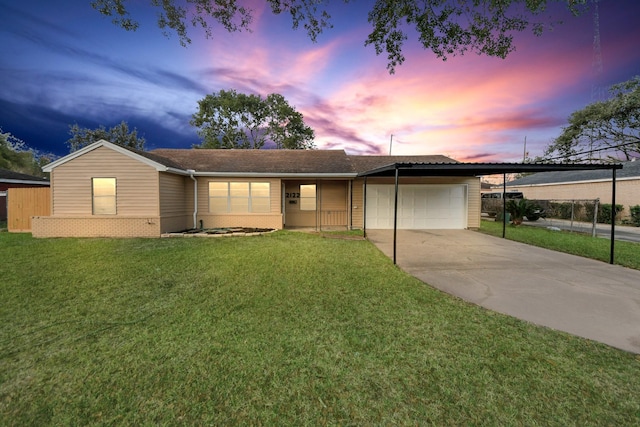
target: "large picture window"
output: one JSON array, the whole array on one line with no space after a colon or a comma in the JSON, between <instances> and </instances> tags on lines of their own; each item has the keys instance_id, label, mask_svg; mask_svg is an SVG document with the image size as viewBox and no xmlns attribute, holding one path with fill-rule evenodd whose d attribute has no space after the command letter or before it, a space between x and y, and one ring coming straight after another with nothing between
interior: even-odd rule
<instances>
[{"instance_id":1,"label":"large picture window","mask_svg":"<svg viewBox=\"0 0 640 427\"><path fill-rule=\"evenodd\" d=\"M316 210L316 184L309 184L307 185L300 185L300 210L307 210L312 211Z\"/></svg>"},{"instance_id":2,"label":"large picture window","mask_svg":"<svg viewBox=\"0 0 640 427\"><path fill-rule=\"evenodd\" d=\"M211 213L270 213L270 182L209 182L209 209Z\"/></svg>"},{"instance_id":3,"label":"large picture window","mask_svg":"<svg viewBox=\"0 0 640 427\"><path fill-rule=\"evenodd\" d=\"M116 178L92 178L92 211L94 215L116 215Z\"/></svg>"}]
</instances>

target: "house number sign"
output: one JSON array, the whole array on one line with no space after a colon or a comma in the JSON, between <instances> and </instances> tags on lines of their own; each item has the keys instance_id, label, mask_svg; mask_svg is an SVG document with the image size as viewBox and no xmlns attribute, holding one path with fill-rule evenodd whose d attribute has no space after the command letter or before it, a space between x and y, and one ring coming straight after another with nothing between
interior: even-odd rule
<instances>
[{"instance_id":1,"label":"house number sign","mask_svg":"<svg viewBox=\"0 0 640 427\"><path fill-rule=\"evenodd\" d=\"M286 192L285 194L285 198L300 198L300 193L298 192Z\"/></svg>"}]
</instances>

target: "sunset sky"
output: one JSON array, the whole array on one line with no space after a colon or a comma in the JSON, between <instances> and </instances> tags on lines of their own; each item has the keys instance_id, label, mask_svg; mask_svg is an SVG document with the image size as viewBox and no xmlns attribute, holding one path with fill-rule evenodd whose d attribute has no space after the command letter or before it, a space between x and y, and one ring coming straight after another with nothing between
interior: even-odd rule
<instances>
[{"instance_id":1,"label":"sunset sky","mask_svg":"<svg viewBox=\"0 0 640 427\"><path fill-rule=\"evenodd\" d=\"M0 0L3 24L0 28L0 127L37 149L61 155L68 153L69 125L93 128L103 125L110 127L124 120L147 139L147 148L188 148L201 141L188 121L197 108L197 100L222 89L264 95L280 92L304 117L307 124L315 130L317 149L340 148L351 154L388 154L393 133L392 154L444 154L462 161L522 161L525 137L530 157L541 155L545 146L559 134L569 115L592 101L593 73L593 18L590 12L576 18L556 4L544 15L565 22L539 37L526 33L515 36L517 50L504 60L469 54L443 61L419 47L415 32L405 44L406 62L391 76L386 69L386 56L376 56L373 46L363 46L371 27L367 22L368 1L338 2L331 9L334 26L312 43L302 29L292 31L290 19L257 8L251 32L229 34L219 27L208 41L200 30L190 32L193 43L184 49L175 35L165 38L155 24L155 12L146 1L131 2L133 15L142 25L137 32L125 32L90 7L90 0ZM600 29L604 87L640 75L640 0L600 0Z\"/></svg>"}]
</instances>

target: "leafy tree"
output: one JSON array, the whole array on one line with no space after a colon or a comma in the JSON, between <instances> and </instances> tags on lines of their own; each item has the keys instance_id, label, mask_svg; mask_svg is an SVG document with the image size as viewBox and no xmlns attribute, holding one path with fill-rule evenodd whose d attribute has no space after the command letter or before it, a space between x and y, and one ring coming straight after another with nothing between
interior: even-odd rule
<instances>
[{"instance_id":1,"label":"leafy tree","mask_svg":"<svg viewBox=\"0 0 640 427\"><path fill-rule=\"evenodd\" d=\"M599 153L608 153L615 152L616 156L609 156L610 161L618 156L628 160L640 153L640 75L627 81L613 86L610 90L611 98L605 101L592 103L581 110L574 112L569 118L569 125L563 129L561 135L557 138L545 149L545 158L560 158L566 161L584 161L602 157Z\"/></svg>"},{"instance_id":2,"label":"leafy tree","mask_svg":"<svg viewBox=\"0 0 640 427\"><path fill-rule=\"evenodd\" d=\"M580 13L588 0L376 0L368 14L368 21L373 27L364 44L373 45L377 54L386 52L388 60L387 67L391 73L405 60L402 51L404 42L408 37L408 31L412 26L418 34L422 46L444 60L453 55L461 55L468 51L503 58L515 49L512 35L530 28L535 35L540 35L547 26L553 26L535 20L551 3L565 3L574 14ZM166 36L170 30L177 34L182 45L191 43L187 28L189 24L203 29L207 38L211 37L213 25L219 24L229 32L249 30L253 17L253 11L236 0L151 0L151 5L160 9L157 23ZM312 42L327 28L331 28L331 17L327 11L329 0L267 0L273 14L285 13L290 14L294 30L302 24ZM140 24L131 17L126 4L127 0L92 0L91 5L102 14L111 17L113 23L127 30L136 30Z\"/></svg>"},{"instance_id":3,"label":"leafy tree","mask_svg":"<svg viewBox=\"0 0 640 427\"><path fill-rule=\"evenodd\" d=\"M191 124L199 129L198 132L203 141L199 148L224 148L261 149L267 141L272 141L277 148L300 149L313 148L314 131L304 124L303 116L290 106L283 96L278 94L270 94L264 99L258 95L238 93L234 90L223 90L206 96L198 102L199 109L192 117Z\"/></svg>"},{"instance_id":4,"label":"leafy tree","mask_svg":"<svg viewBox=\"0 0 640 427\"><path fill-rule=\"evenodd\" d=\"M298 113L292 106L290 106L283 96L279 94L271 94L266 97L266 102L268 114L267 119L268 123L267 130L270 140L275 143L277 148L292 149L308 149L314 147L314 131L309 127L305 125L302 114Z\"/></svg>"},{"instance_id":5,"label":"leafy tree","mask_svg":"<svg viewBox=\"0 0 640 427\"><path fill-rule=\"evenodd\" d=\"M69 133L72 137L67 142L72 153L101 139L103 139L118 145L139 150L144 150L146 140L142 137L138 137L137 129L130 130L128 125L124 120L121 123L107 130L102 124L96 129L81 128L78 124L70 125Z\"/></svg>"},{"instance_id":6,"label":"leafy tree","mask_svg":"<svg viewBox=\"0 0 640 427\"><path fill-rule=\"evenodd\" d=\"M51 161L53 155L45 155L36 150L29 148L25 142L14 136L10 133L3 133L0 127L0 168L35 176L46 176L40 168Z\"/></svg>"}]
</instances>

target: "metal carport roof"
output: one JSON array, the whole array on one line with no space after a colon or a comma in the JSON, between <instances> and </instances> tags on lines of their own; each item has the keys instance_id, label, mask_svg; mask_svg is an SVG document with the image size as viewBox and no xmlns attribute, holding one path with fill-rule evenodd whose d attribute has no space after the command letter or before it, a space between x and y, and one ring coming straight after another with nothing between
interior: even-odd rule
<instances>
[{"instance_id":1,"label":"metal carport roof","mask_svg":"<svg viewBox=\"0 0 640 427\"><path fill-rule=\"evenodd\" d=\"M566 171L585 170L608 169L613 170L622 169L622 164L564 164L542 163L411 163L401 162L399 163L394 163L368 171L359 173L358 176L362 177L379 176L394 176L396 170L401 170L403 176L474 176L491 175L511 173L529 173L555 171Z\"/></svg>"},{"instance_id":2,"label":"metal carport roof","mask_svg":"<svg viewBox=\"0 0 640 427\"><path fill-rule=\"evenodd\" d=\"M567 171L607 169L612 170L612 205L615 206L616 170L624 168L621 164L614 163L608 164L574 164L552 163L428 163L418 163L398 162L367 171L358 173L359 177L365 177L365 219L364 232L366 237L366 178L371 177L395 177L394 227L393 250L393 260L396 264L398 186L400 176L478 176L503 174L503 192L506 191L506 173L528 173L558 171ZM615 221L612 221L610 243L610 264L614 264ZM503 220L503 239L505 236L506 222ZM503 211L506 211L505 200L503 196Z\"/></svg>"}]
</instances>

